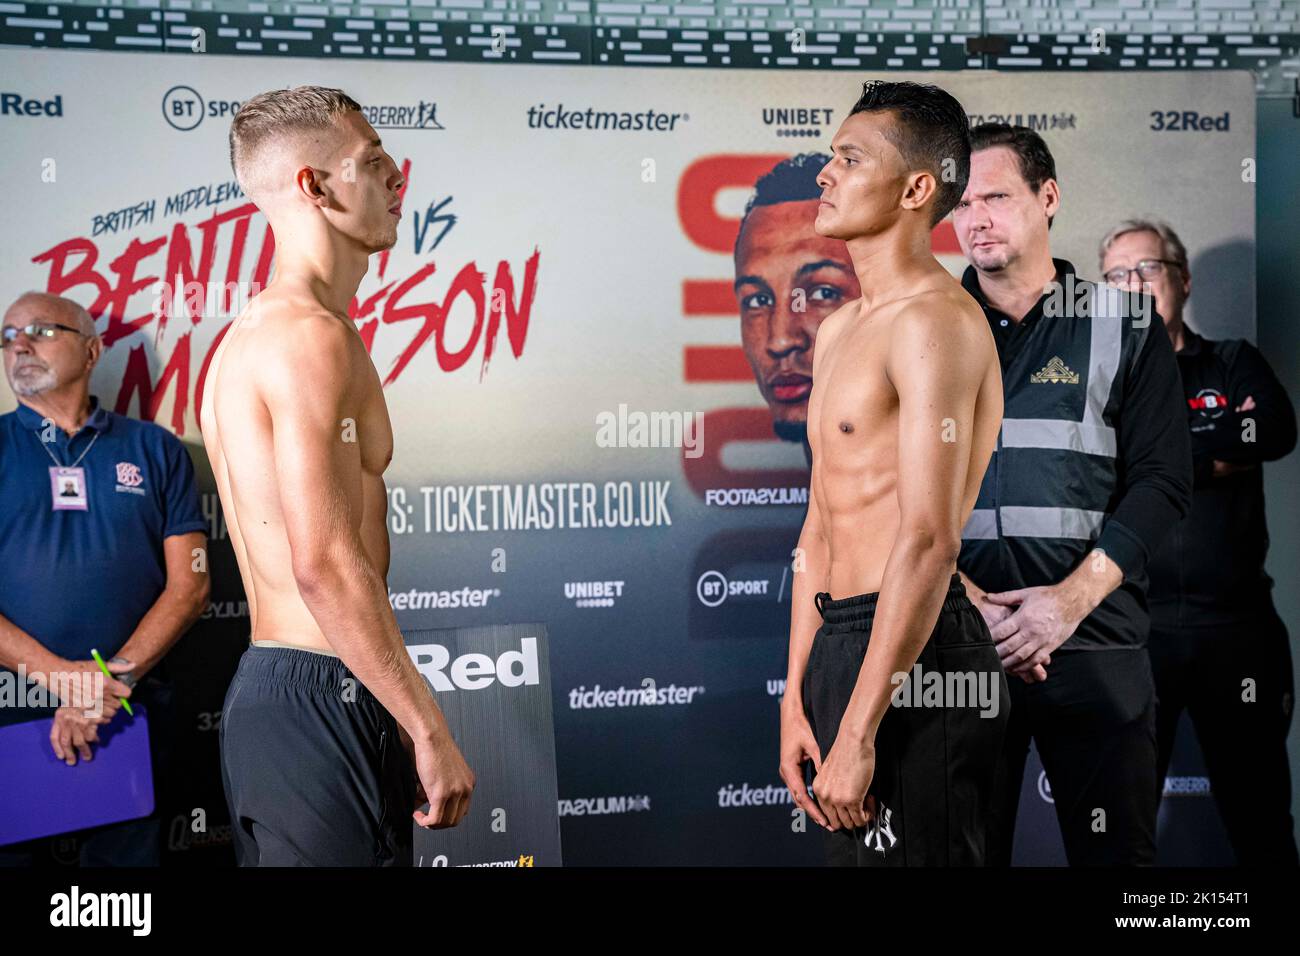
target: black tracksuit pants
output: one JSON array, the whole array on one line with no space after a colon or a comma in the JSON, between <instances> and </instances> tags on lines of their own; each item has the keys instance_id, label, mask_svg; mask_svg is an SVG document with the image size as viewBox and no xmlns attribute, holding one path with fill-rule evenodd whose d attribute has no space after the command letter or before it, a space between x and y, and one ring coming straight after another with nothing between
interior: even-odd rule
<instances>
[{"instance_id":1,"label":"black tracksuit pants","mask_svg":"<svg viewBox=\"0 0 1300 956\"><path fill-rule=\"evenodd\" d=\"M230 813L237 863L243 866L411 866L416 785L412 763L400 739L396 721L338 658L296 649L250 646L241 658L224 702L220 741L223 782Z\"/></svg>"},{"instance_id":2,"label":"black tracksuit pants","mask_svg":"<svg viewBox=\"0 0 1300 956\"><path fill-rule=\"evenodd\" d=\"M1007 681L984 620L967 597L958 575L954 575L934 628L906 682L896 685L894 700L877 729L875 772L867 793L876 800L876 814L867 827L826 832L828 861L835 866L984 866L986 827L998 755L1007 718ZM823 759L830 753L867 652L878 594L866 594L835 601L820 593L816 601L823 620L810 650L803 685L805 711Z\"/></svg>"},{"instance_id":3,"label":"black tracksuit pants","mask_svg":"<svg viewBox=\"0 0 1300 956\"><path fill-rule=\"evenodd\" d=\"M1255 617L1228 624L1173 627L1153 621L1148 649L1154 672L1158 697L1159 784L1162 789L1180 717L1185 708L1189 713L1207 766L1213 793L1239 865L1298 865L1291 805L1291 780L1286 744L1293 707L1294 685L1288 634L1270 601Z\"/></svg>"},{"instance_id":4,"label":"black tracksuit pants","mask_svg":"<svg viewBox=\"0 0 1300 956\"><path fill-rule=\"evenodd\" d=\"M1155 861L1157 755L1155 721L1155 691L1148 654L1142 649L1058 650L1047 667L1048 680L1027 685L1019 676L1010 676L1011 714L1002 755L990 835L990 860L993 865L1010 866L1016 817L1030 738L1034 740L1047 775L1069 863L1075 866L1153 865Z\"/></svg>"}]
</instances>

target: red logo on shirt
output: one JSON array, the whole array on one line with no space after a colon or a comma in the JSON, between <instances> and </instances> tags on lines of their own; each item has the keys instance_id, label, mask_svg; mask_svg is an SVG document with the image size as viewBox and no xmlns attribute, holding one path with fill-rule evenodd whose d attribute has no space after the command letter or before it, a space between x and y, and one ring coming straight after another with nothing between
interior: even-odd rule
<instances>
[{"instance_id":1,"label":"red logo on shirt","mask_svg":"<svg viewBox=\"0 0 1300 956\"><path fill-rule=\"evenodd\" d=\"M1200 389L1196 396L1187 399L1189 407L1193 410L1197 411L1203 416L1211 419L1220 417L1227 409L1228 401L1221 391L1212 388Z\"/></svg>"},{"instance_id":2,"label":"red logo on shirt","mask_svg":"<svg viewBox=\"0 0 1300 956\"><path fill-rule=\"evenodd\" d=\"M128 487L135 487L143 484L143 477L139 466L128 462L120 462L116 464L116 472L118 484Z\"/></svg>"}]
</instances>

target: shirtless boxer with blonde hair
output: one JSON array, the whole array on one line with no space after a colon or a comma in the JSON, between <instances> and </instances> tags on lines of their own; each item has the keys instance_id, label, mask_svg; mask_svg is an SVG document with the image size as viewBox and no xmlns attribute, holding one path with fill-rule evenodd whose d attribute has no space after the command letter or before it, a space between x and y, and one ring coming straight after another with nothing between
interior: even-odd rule
<instances>
[{"instance_id":1,"label":"shirtless boxer with blonde hair","mask_svg":"<svg viewBox=\"0 0 1300 956\"><path fill-rule=\"evenodd\" d=\"M231 325L214 357L206 383L200 422L250 607L252 638L226 697L220 730L223 778L240 865L410 865L413 820L427 827L455 826L467 812L474 780L429 689L408 655L387 598L388 548L384 476L394 442L379 378L348 311L371 255L396 244L402 176L355 101L337 89L300 87L263 93L244 103L230 127L231 162L240 185L268 219L277 244L274 278Z\"/></svg>"}]
</instances>

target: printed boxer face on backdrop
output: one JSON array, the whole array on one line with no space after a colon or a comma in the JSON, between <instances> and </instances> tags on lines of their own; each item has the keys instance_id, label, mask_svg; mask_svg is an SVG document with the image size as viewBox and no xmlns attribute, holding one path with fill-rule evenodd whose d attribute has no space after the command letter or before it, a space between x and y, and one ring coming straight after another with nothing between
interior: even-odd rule
<instances>
[{"instance_id":1,"label":"printed boxer face on backdrop","mask_svg":"<svg viewBox=\"0 0 1300 956\"><path fill-rule=\"evenodd\" d=\"M742 345L761 392L770 409L777 435L788 440L801 440L807 419L807 401L811 390L814 343L819 324L840 305L861 295L844 242L819 236L813 229L819 203L815 198L753 207L745 221L737 243L735 288L741 319Z\"/></svg>"},{"instance_id":2,"label":"printed boxer face on backdrop","mask_svg":"<svg viewBox=\"0 0 1300 956\"><path fill-rule=\"evenodd\" d=\"M981 272L999 272L1020 258L1026 250L1047 242L1048 220L1059 208L1059 190L1054 180L1046 180L1036 194L1024 178L1016 154L1008 147L997 146L972 152L968 185L952 213L955 230L962 253Z\"/></svg>"},{"instance_id":3,"label":"printed boxer face on backdrop","mask_svg":"<svg viewBox=\"0 0 1300 956\"><path fill-rule=\"evenodd\" d=\"M1144 291L1153 296L1157 311L1167 324L1181 320L1182 311L1190 292L1190 276L1178 266L1167 262L1158 262L1170 258L1159 235L1148 230L1123 233L1113 240L1102 261L1103 277L1115 269L1136 270L1139 262L1152 262L1159 272L1152 277L1144 279L1135 271L1130 271L1124 281L1109 283L1135 292Z\"/></svg>"},{"instance_id":4,"label":"printed boxer face on backdrop","mask_svg":"<svg viewBox=\"0 0 1300 956\"><path fill-rule=\"evenodd\" d=\"M58 388L89 373L98 358L100 347L98 339L63 329L56 329L50 337L39 335L32 337L19 333L3 350L5 374L11 388L17 397L30 397ZM78 318L73 310L53 296L26 295L19 298L4 315L4 327L23 328L32 324L59 325L79 328Z\"/></svg>"}]
</instances>

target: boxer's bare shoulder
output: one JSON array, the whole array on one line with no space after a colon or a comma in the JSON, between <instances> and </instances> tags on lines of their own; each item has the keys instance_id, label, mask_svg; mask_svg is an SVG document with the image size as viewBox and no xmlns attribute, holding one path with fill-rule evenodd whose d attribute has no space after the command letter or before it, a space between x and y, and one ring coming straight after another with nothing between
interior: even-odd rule
<instances>
[{"instance_id":1,"label":"boxer's bare shoulder","mask_svg":"<svg viewBox=\"0 0 1300 956\"><path fill-rule=\"evenodd\" d=\"M333 436L340 446L333 459L342 467L356 451L363 480L381 476L392 460L393 434L379 375L352 320L319 307L312 309L286 310L276 318L269 318L259 329L264 340L256 344L258 354L265 352L269 360L256 362L257 388L274 421L282 418L316 429L322 435Z\"/></svg>"},{"instance_id":2,"label":"boxer's bare shoulder","mask_svg":"<svg viewBox=\"0 0 1300 956\"><path fill-rule=\"evenodd\" d=\"M904 301L891 324L891 342L884 370L897 397L899 411L897 452L899 461L898 482L958 489L960 524L968 517L996 441L1003 411L1001 371L992 334L982 310L954 281L949 288L930 290Z\"/></svg>"},{"instance_id":3,"label":"boxer's bare shoulder","mask_svg":"<svg viewBox=\"0 0 1300 956\"><path fill-rule=\"evenodd\" d=\"M930 378L937 394L958 394L975 382L977 389L977 405L992 397L979 385L991 376L1000 387L1000 373L995 344L985 316L975 301L953 281L950 288L931 289L897 302L890 323L890 346L884 370L898 388L898 378Z\"/></svg>"},{"instance_id":4,"label":"boxer's bare shoulder","mask_svg":"<svg viewBox=\"0 0 1300 956\"><path fill-rule=\"evenodd\" d=\"M204 426L210 421L219 432L226 409L242 417L252 409L268 416L276 405L302 405L333 396L359 420L382 395L377 373L352 320L331 311L310 297L281 294L269 290L256 298L231 326L213 359L209 375L213 388L205 391ZM316 402L322 414L330 410L328 401Z\"/></svg>"},{"instance_id":5,"label":"boxer's bare shoulder","mask_svg":"<svg viewBox=\"0 0 1300 956\"><path fill-rule=\"evenodd\" d=\"M288 393L309 393L317 388L332 395L339 390L345 398L358 395L370 384L373 367L352 321L331 312L320 306L291 308L287 306L272 308L264 320L251 330L247 348L258 355L258 360L250 364L250 370L263 398L269 402Z\"/></svg>"},{"instance_id":6,"label":"boxer's bare shoulder","mask_svg":"<svg viewBox=\"0 0 1300 956\"><path fill-rule=\"evenodd\" d=\"M906 349L923 343L928 353L963 355L973 363L982 364L995 356L994 342L986 320L978 305L965 291L954 283L952 288L929 289L891 303L885 316L891 327L891 347L902 347L904 354L893 356L898 360L907 360Z\"/></svg>"}]
</instances>

